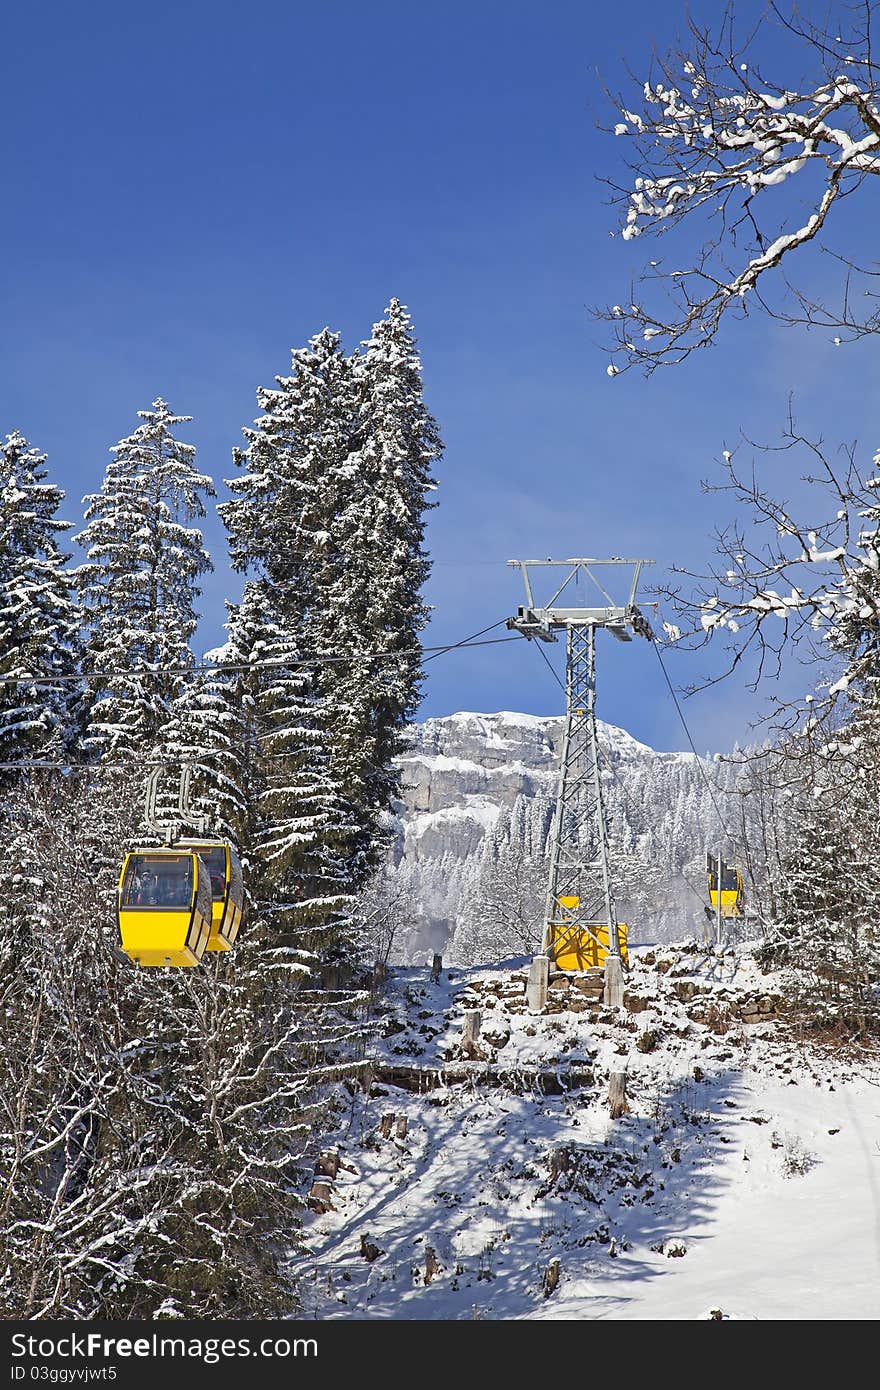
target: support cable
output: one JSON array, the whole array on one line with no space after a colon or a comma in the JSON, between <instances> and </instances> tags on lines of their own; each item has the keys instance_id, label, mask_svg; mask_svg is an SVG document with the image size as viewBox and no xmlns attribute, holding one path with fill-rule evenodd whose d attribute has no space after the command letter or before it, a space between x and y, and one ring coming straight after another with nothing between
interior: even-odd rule
<instances>
[{"instance_id":1,"label":"support cable","mask_svg":"<svg viewBox=\"0 0 880 1390\"><path fill-rule=\"evenodd\" d=\"M85 684L121 679L139 680L151 676L193 676L212 672L221 675L254 670L275 670L284 671L326 665L348 664L356 661L390 660L427 653L426 661L458 649L520 641L519 637L502 637L479 641L475 639L504 625L506 620L502 619L477 633L453 643L436 646L417 646L391 651L352 651L345 654L327 653L290 660L271 660L234 663L206 663L187 666L158 668L147 664L137 668L85 673L30 676L14 676L0 675L0 686L53 686L64 683Z\"/></svg>"},{"instance_id":2,"label":"support cable","mask_svg":"<svg viewBox=\"0 0 880 1390\"><path fill-rule=\"evenodd\" d=\"M703 765L703 761L697 751L674 688L667 671L657 639L655 636L652 642L655 651L668 688L692 752L696 758L701 777L708 791L717 815L719 823L727 839L733 842L734 838L730 833L723 818L716 795L717 789L707 776Z\"/></svg>"},{"instance_id":3,"label":"support cable","mask_svg":"<svg viewBox=\"0 0 880 1390\"><path fill-rule=\"evenodd\" d=\"M99 773L109 770L132 769L132 762L72 761L50 761L30 759L14 761L0 761L0 770L90 770ZM482 641L474 640L504 624L506 620L502 619L477 633L445 646L409 650L426 650L434 654L426 659L432 660L451 651L520 640L518 636ZM210 670L285 669L306 663L255 662L232 667L183 668L189 673L196 669ZM139 760L138 767L156 767L175 766L179 764L179 758ZM287 756L294 757L301 755L298 750L292 753L275 755L276 761ZM119 673L139 678L145 674L143 669L138 672ZM33 682L7 678L7 683L28 684ZM204 757L216 757L218 750L210 750ZM356 660L359 654L355 653L344 660ZM399 652L387 655L399 655L404 654Z\"/></svg>"}]
</instances>

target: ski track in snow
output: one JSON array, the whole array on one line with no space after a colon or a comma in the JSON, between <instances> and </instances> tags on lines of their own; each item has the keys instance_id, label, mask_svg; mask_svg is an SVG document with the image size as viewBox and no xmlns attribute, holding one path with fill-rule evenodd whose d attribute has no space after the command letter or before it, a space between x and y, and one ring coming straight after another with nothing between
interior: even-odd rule
<instances>
[{"instance_id":1,"label":"ski track in snow","mask_svg":"<svg viewBox=\"0 0 880 1390\"><path fill-rule=\"evenodd\" d=\"M631 1007L617 1011L551 990L553 1012L538 1016L525 1008L523 958L488 969L445 971L436 985L425 968L395 969L380 1003L379 1063L432 1068L465 1063L460 1044L464 1007L482 1007L482 1056L510 1074L502 1086L452 1082L420 1094L374 1080L371 1095L343 1093L338 1130L324 1144L338 1149L343 1164L332 1187L332 1211L309 1214L298 1254L304 1317L406 1319L705 1319L714 1316L744 1319L873 1319L880 1316L880 1059L875 1055L805 1047L775 1015L750 1024L723 1018L747 999L778 997L775 977L762 974L745 951L720 958L693 943L634 950L626 985ZM594 1085L562 1094L545 1094L529 1079L515 1081L521 1068L564 1071L591 1068ZM608 1074L625 1069L630 1114L611 1122L607 1102ZM406 1138L380 1136L384 1114L407 1117ZM541 1279L553 1259L560 1261L559 1287L545 1297ZM655 1049L642 1052L636 1044L648 1029L658 1035ZM426 1284L427 1247L440 1267Z\"/></svg>"}]
</instances>

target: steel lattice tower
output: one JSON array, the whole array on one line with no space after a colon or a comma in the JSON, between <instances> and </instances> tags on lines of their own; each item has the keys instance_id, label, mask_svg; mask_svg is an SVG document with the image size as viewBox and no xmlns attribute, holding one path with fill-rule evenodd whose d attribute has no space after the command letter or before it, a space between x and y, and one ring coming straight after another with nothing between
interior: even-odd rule
<instances>
[{"instance_id":1,"label":"steel lattice tower","mask_svg":"<svg viewBox=\"0 0 880 1390\"><path fill-rule=\"evenodd\" d=\"M600 769L596 714L596 630L605 628L621 641L631 641L631 631L652 640L651 627L634 603L640 570L652 560L614 560L578 559L563 561L509 561L523 573L527 602L507 624L527 637L556 642L559 630L566 633L566 715L550 849L550 863L542 954L554 960L564 955L577 958L581 942L591 941L609 957L620 960L620 945L609 861L609 844ZM633 570L627 603L616 605L592 571L599 566L627 566ZM548 602L538 607L533 597L530 569L563 566L567 572ZM569 607L559 603L567 587L581 579L588 581L608 603L600 607Z\"/></svg>"}]
</instances>

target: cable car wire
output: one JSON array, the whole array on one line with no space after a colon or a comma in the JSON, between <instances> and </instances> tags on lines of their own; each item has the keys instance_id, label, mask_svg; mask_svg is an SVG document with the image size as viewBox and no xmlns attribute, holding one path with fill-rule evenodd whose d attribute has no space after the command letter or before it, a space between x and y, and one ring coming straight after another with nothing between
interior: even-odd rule
<instances>
[{"instance_id":1,"label":"cable car wire","mask_svg":"<svg viewBox=\"0 0 880 1390\"><path fill-rule=\"evenodd\" d=\"M734 838L728 829L723 817L715 794L717 789L709 779L705 771L703 761L697 751L674 688L667 671L656 635L651 642L655 651L668 688L692 752L697 761L698 770L711 798L720 825L727 839L733 842Z\"/></svg>"},{"instance_id":2,"label":"cable car wire","mask_svg":"<svg viewBox=\"0 0 880 1390\"><path fill-rule=\"evenodd\" d=\"M62 771L76 769L91 769L97 773L115 769L131 769L131 762L118 763L108 762L48 762L34 758L0 763L0 772L21 769L51 771ZM499 619L498 623L492 623L458 642L450 642L444 646L428 646L424 648L408 648L406 654L420 651L433 653L426 658L431 661L450 652L464 651L475 646L493 646L501 642L520 642L520 637L490 638L486 641L475 641L487 632L493 632L507 620ZM251 662L232 667L222 667L222 670L277 670L308 663ZM179 766L180 758L146 758L139 760L138 767L172 767ZM52 684L45 680L39 682L6 677L7 684ZM142 669L138 671L120 671L120 676L132 676L138 678L150 673ZM404 652L365 653L377 656L403 656ZM276 759L299 756L299 752L278 754ZM342 658L344 660L355 660L359 652ZM207 666L198 670L217 670L221 667ZM191 673L197 667L184 667L185 673ZM206 756L214 756L218 749L212 749ZM64 677L78 681L80 677ZM0 676L0 685L5 679ZM271 734L262 737L275 737Z\"/></svg>"},{"instance_id":3,"label":"cable car wire","mask_svg":"<svg viewBox=\"0 0 880 1390\"><path fill-rule=\"evenodd\" d=\"M157 667L145 664L141 667L86 673L28 676L0 676L0 686L52 686L62 683L88 684L119 679L141 680L151 676L191 676L214 672L221 675L252 670L287 670L327 665L346 664L364 660L390 660L427 653L426 661L451 651L472 646L494 645L521 640L519 636L504 637L479 641L473 640L505 624L506 618L501 620L460 641L434 646L417 646L391 651L361 651L356 649L345 654L331 652L289 660L272 660L231 663L218 662L176 667Z\"/></svg>"}]
</instances>

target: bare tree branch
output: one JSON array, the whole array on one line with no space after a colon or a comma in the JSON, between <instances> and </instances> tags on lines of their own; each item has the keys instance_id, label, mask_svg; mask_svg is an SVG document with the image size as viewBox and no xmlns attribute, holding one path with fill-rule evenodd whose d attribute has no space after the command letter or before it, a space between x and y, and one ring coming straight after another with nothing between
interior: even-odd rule
<instances>
[{"instance_id":1,"label":"bare tree branch","mask_svg":"<svg viewBox=\"0 0 880 1390\"><path fill-rule=\"evenodd\" d=\"M609 184L623 214L621 234L624 239L668 236L684 223L692 244L683 264L651 260L624 302L595 311L613 327L616 349L607 370L611 376L636 364L650 374L657 366L676 363L712 342L726 314L746 315L750 303L777 318L840 330L840 342L880 328L880 312L868 292L869 313L860 317L853 308L852 277L878 273L848 260L841 305L833 311L790 283L782 268L825 229L835 203L859 190L868 177L880 174L880 70L872 59L871 22L877 0L866 0L847 38L786 15L773 3L764 21L742 41L737 41L732 10L727 11L714 38L711 30L690 22L691 47L656 63L636 102L615 98L620 118L613 131L633 145L628 185ZM747 58L770 23L790 37L813 60L815 82L795 88L767 79ZM784 293L779 307L762 292L774 282Z\"/></svg>"}]
</instances>

